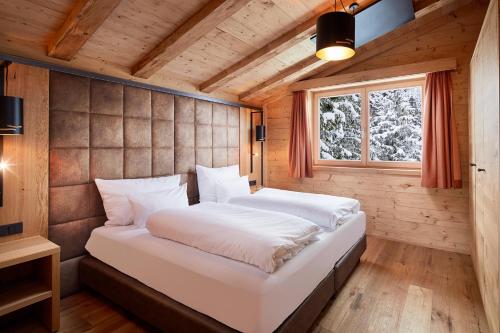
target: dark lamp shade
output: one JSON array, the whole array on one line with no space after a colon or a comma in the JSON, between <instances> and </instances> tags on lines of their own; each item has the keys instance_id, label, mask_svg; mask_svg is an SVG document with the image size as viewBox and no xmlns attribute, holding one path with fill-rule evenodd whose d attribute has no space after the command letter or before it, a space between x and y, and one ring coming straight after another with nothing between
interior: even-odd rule
<instances>
[{"instance_id":1,"label":"dark lamp shade","mask_svg":"<svg viewBox=\"0 0 500 333\"><path fill-rule=\"evenodd\" d=\"M347 59L355 55L355 17L349 13L343 12L330 12L322 15L318 18L316 28L316 56L323 60L331 61Z\"/></svg>"},{"instance_id":2,"label":"dark lamp shade","mask_svg":"<svg viewBox=\"0 0 500 333\"><path fill-rule=\"evenodd\" d=\"M265 141L265 126L263 125L257 125L256 128L256 141Z\"/></svg>"},{"instance_id":3,"label":"dark lamp shade","mask_svg":"<svg viewBox=\"0 0 500 333\"><path fill-rule=\"evenodd\" d=\"M18 135L23 134L23 99L18 97L6 96L0 96L0 135Z\"/></svg>"}]
</instances>

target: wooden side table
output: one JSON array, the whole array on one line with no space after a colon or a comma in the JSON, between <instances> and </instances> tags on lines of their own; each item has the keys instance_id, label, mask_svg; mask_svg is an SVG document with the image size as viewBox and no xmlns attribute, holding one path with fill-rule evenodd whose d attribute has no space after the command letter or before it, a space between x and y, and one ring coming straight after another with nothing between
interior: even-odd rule
<instances>
[{"instance_id":1,"label":"wooden side table","mask_svg":"<svg viewBox=\"0 0 500 333\"><path fill-rule=\"evenodd\" d=\"M53 332L59 330L60 320L60 250L59 246L40 236L36 236L0 244L0 316L4 315L28 306L33 305L45 326Z\"/></svg>"},{"instance_id":2,"label":"wooden side table","mask_svg":"<svg viewBox=\"0 0 500 333\"><path fill-rule=\"evenodd\" d=\"M260 185L256 186L258 185L254 186L252 186L250 187L252 195L254 193L255 193L263 188L264 187Z\"/></svg>"}]
</instances>

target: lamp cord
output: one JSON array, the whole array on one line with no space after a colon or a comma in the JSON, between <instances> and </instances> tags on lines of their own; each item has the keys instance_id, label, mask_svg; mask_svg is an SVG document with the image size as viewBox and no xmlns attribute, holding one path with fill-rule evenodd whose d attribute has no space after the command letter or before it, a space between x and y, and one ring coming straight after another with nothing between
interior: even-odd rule
<instances>
[{"instance_id":1,"label":"lamp cord","mask_svg":"<svg viewBox=\"0 0 500 333\"><path fill-rule=\"evenodd\" d=\"M347 14L347 11L344 5L342 0L340 0L340 2L345 13L346 12ZM337 11L337 0L334 0L334 11Z\"/></svg>"},{"instance_id":2,"label":"lamp cord","mask_svg":"<svg viewBox=\"0 0 500 333\"><path fill-rule=\"evenodd\" d=\"M342 6L344 10L344 12L348 13L347 12L347 11L344 5L342 0L340 0Z\"/></svg>"}]
</instances>

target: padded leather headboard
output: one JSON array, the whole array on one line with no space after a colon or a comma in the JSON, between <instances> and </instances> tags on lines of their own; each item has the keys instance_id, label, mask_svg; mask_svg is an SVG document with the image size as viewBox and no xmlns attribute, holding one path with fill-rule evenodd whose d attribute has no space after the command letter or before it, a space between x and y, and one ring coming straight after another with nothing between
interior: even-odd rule
<instances>
[{"instance_id":1,"label":"padded leather headboard","mask_svg":"<svg viewBox=\"0 0 500 333\"><path fill-rule=\"evenodd\" d=\"M216 167L239 164L239 108L211 102L82 77L52 71L50 75L50 112L49 239L60 245L62 262L85 254L84 246L94 228L103 225L106 219L101 199L94 182L95 178L113 179L150 177L177 174L182 174L183 182L188 182L188 194L191 203L198 201L198 195L195 172L195 164Z\"/></svg>"}]
</instances>

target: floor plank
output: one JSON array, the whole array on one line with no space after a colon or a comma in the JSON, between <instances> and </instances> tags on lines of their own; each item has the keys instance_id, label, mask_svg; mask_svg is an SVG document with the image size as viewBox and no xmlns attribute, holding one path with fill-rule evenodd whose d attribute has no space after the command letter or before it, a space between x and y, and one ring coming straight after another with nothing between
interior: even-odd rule
<instances>
[{"instance_id":1,"label":"floor plank","mask_svg":"<svg viewBox=\"0 0 500 333\"><path fill-rule=\"evenodd\" d=\"M465 255L415 246L376 238L369 236L367 250L363 256L359 265L343 289L324 311L311 331L315 333L352 332L357 333L361 332L440 333L488 333L485 316L473 270L470 257ZM61 308L61 332L152 332L153 328L130 315L96 294L89 292L81 292L63 300ZM45 332L32 320L23 320L8 326L1 327L0 331L13 332Z\"/></svg>"},{"instance_id":2,"label":"floor plank","mask_svg":"<svg viewBox=\"0 0 500 333\"><path fill-rule=\"evenodd\" d=\"M401 319L399 326L399 333L425 333L430 332L431 319L432 313L432 291L428 289L413 285L409 285L408 292Z\"/></svg>"}]
</instances>

